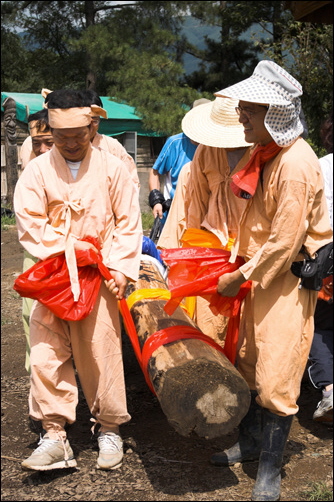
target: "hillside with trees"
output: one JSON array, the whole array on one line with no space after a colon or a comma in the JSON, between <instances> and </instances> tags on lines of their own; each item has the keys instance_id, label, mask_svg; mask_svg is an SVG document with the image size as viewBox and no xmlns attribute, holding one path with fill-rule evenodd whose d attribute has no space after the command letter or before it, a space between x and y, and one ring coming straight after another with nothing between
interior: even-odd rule
<instances>
[{"instance_id":1,"label":"hillside with trees","mask_svg":"<svg viewBox=\"0 0 334 502\"><path fill-rule=\"evenodd\" d=\"M121 4L105 1L2 1L1 5L2 63L1 75L3 91L39 93L42 88L89 88L135 107L137 114L143 118L144 126L169 135L180 131L181 119L192 102L200 97L213 98L213 93L251 75L258 61L264 58L272 59L292 73L303 84L304 92L302 103L309 129L309 139L316 151L320 150L319 125L332 106L333 68L332 25L295 22L290 11L283 8L284 2L270 1L195 1L140 1ZM186 71L186 62L190 58L195 62L194 71ZM252 26L255 34L250 35Z\"/></svg>"}]
</instances>

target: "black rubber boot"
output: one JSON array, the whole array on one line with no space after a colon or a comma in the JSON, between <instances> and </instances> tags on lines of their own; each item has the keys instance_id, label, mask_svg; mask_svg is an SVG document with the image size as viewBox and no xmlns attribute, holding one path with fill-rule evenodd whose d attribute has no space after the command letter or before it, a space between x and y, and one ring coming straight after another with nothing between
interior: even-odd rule
<instances>
[{"instance_id":1,"label":"black rubber boot","mask_svg":"<svg viewBox=\"0 0 334 502\"><path fill-rule=\"evenodd\" d=\"M264 408L263 413L263 440L256 481L252 494L251 501L277 501L280 497L281 475L281 470L283 458L283 454L293 419L293 415L283 417L272 413Z\"/></svg>"},{"instance_id":2,"label":"black rubber boot","mask_svg":"<svg viewBox=\"0 0 334 502\"><path fill-rule=\"evenodd\" d=\"M220 466L224 466L233 465L238 462L244 462L258 459L260 455L262 442L261 421L262 407L259 406L255 400L257 393L256 391L251 391L251 401L249 409L246 415L241 421L239 425L239 435L238 442L228 449L222 452L216 453L211 457L210 461L213 465Z\"/></svg>"},{"instance_id":3,"label":"black rubber boot","mask_svg":"<svg viewBox=\"0 0 334 502\"><path fill-rule=\"evenodd\" d=\"M33 432L39 435L44 435L46 431L44 430L42 426L42 422L40 421L35 420L30 417L28 417L29 425L29 429Z\"/></svg>"}]
</instances>

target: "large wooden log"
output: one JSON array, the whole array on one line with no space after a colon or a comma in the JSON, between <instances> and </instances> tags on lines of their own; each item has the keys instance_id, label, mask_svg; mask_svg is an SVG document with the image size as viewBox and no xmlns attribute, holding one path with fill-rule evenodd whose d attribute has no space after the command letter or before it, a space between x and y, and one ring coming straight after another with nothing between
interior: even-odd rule
<instances>
[{"instance_id":1,"label":"large wooden log","mask_svg":"<svg viewBox=\"0 0 334 502\"><path fill-rule=\"evenodd\" d=\"M227 434L237 426L248 410L250 397L248 385L224 354L204 341L190 338L182 339L160 346L152 353L147 366L148 375L163 411L172 427L183 436L188 436L192 433L210 439ZM186 326L197 329L201 333L194 322L181 307L177 308L171 317L163 310L166 300L148 299L143 298L130 305L130 311L137 333L141 349L147 339L157 332L171 327ZM138 282L128 285L126 297L135 291L147 288L169 289L155 264L145 259L143 254Z\"/></svg>"}]
</instances>

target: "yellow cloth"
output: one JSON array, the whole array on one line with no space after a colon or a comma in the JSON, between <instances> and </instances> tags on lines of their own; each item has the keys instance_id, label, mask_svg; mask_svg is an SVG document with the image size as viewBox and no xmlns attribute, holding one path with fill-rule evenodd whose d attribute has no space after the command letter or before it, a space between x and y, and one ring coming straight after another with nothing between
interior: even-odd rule
<instances>
[{"instance_id":1,"label":"yellow cloth","mask_svg":"<svg viewBox=\"0 0 334 502\"><path fill-rule=\"evenodd\" d=\"M129 310L133 307L134 304L144 299L169 300L171 296L171 292L167 289L159 288L143 288L132 292L127 298L126 300ZM181 302L180 306L191 318L193 313L194 307L191 302L185 302L185 305ZM188 305L189 307L190 310L188 310Z\"/></svg>"},{"instance_id":2,"label":"yellow cloth","mask_svg":"<svg viewBox=\"0 0 334 502\"><path fill-rule=\"evenodd\" d=\"M224 247L221 242L215 234L204 229L200 229L188 228L184 233L181 240L182 247L206 247L226 250L230 252L234 242L234 239L230 238Z\"/></svg>"}]
</instances>

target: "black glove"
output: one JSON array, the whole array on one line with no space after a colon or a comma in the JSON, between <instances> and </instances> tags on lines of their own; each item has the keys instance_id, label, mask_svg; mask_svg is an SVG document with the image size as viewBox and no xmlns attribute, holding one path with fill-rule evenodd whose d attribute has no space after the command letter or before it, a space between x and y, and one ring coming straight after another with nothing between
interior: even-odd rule
<instances>
[{"instance_id":1,"label":"black glove","mask_svg":"<svg viewBox=\"0 0 334 502\"><path fill-rule=\"evenodd\" d=\"M163 213L164 212L169 211L171 204L172 200L170 199L165 200L162 204Z\"/></svg>"},{"instance_id":2,"label":"black glove","mask_svg":"<svg viewBox=\"0 0 334 502\"><path fill-rule=\"evenodd\" d=\"M165 201L165 199L163 195L159 190L155 189L154 189L150 192L149 197L149 204L152 209L153 209L156 204L163 204Z\"/></svg>"}]
</instances>

